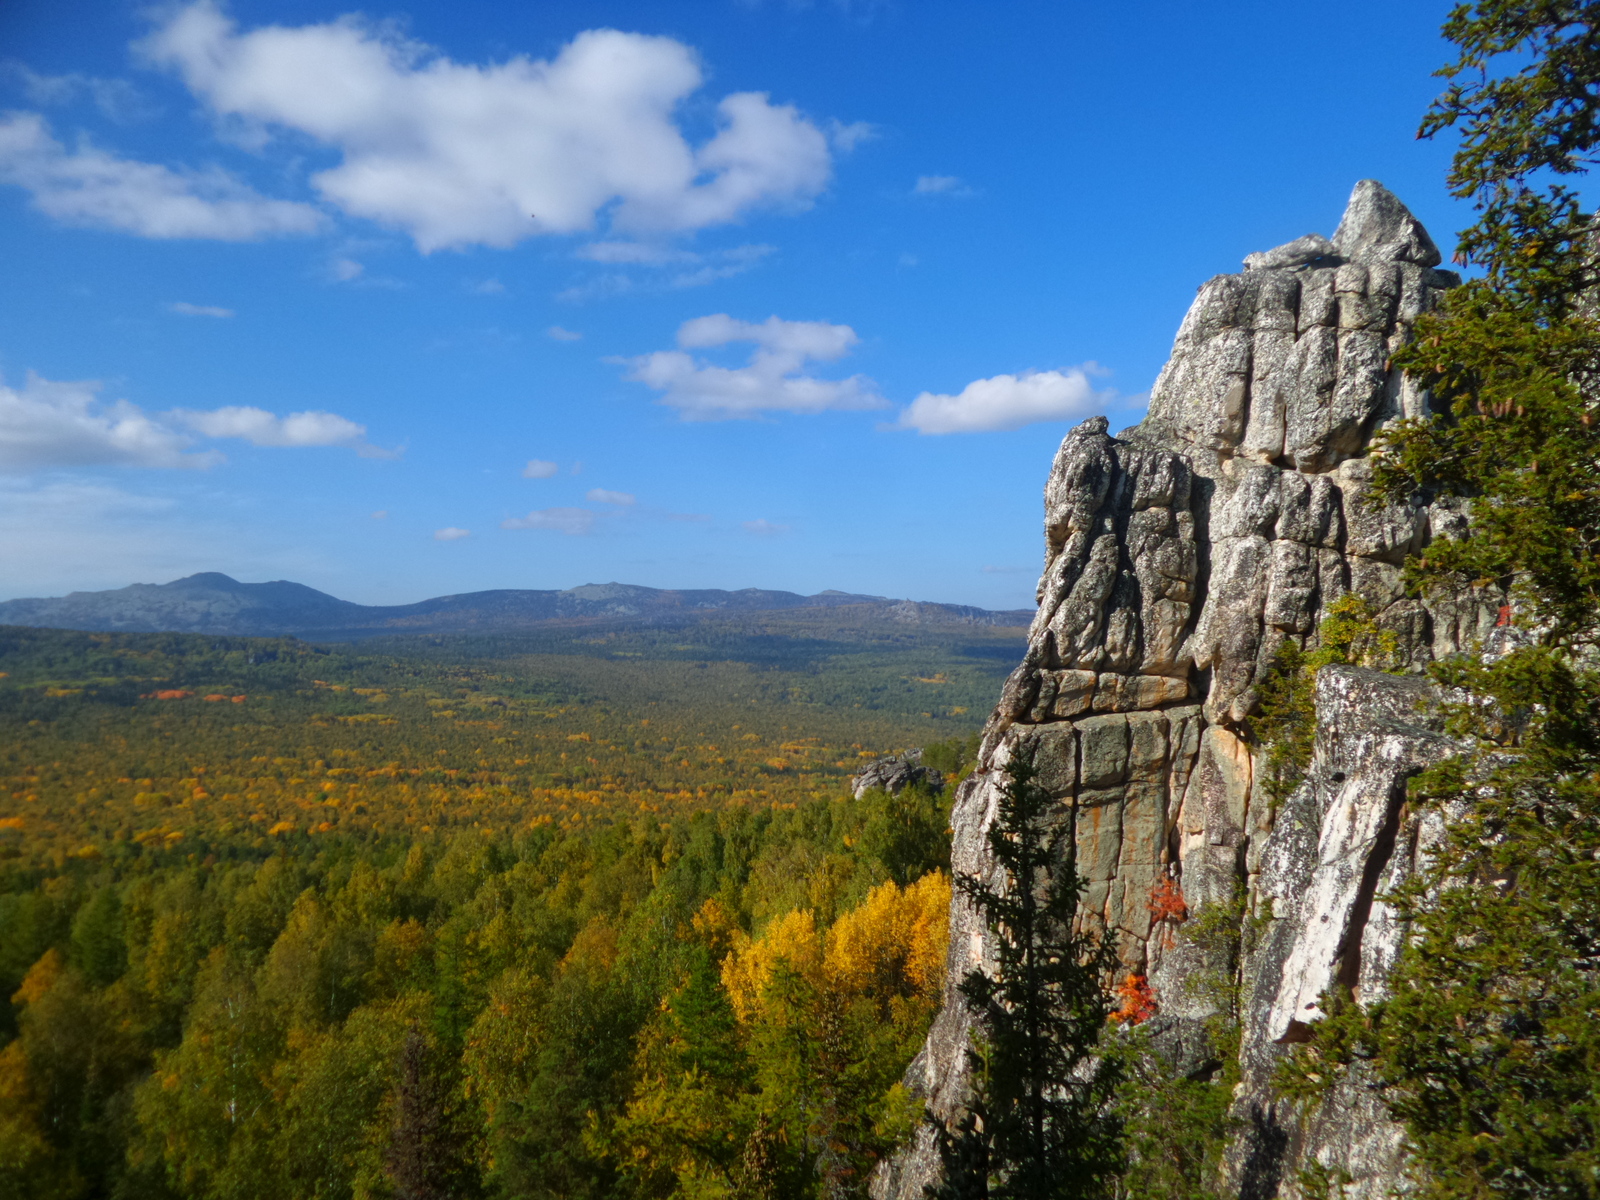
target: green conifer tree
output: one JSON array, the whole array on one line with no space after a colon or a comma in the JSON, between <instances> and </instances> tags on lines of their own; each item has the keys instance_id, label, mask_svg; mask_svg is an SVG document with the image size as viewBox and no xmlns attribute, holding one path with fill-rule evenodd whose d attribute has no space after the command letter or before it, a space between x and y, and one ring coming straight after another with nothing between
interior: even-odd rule
<instances>
[{"instance_id":1,"label":"green conifer tree","mask_svg":"<svg viewBox=\"0 0 1600 1200\"><path fill-rule=\"evenodd\" d=\"M1019 751L1009 762L987 843L1006 880L999 889L972 875L957 875L956 885L987 922L996 956L994 973L974 968L960 985L977 1027L967 1057L974 1083L969 1107L953 1131L934 1123L946 1179L928 1194L938 1200L1066 1200L1108 1195L1121 1159L1117 1124L1110 1107L1117 1079L1114 1066L1094 1053L1110 1010L1105 986L1116 963L1108 942L1074 925L1084 885L1075 870L1072 825L1037 782L1034 766Z\"/></svg>"},{"instance_id":2,"label":"green conifer tree","mask_svg":"<svg viewBox=\"0 0 1600 1200\"><path fill-rule=\"evenodd\" d=\"M477 1194L476 1181L468 1167L458 1119L446 1081L442 1077L426 1039L416 1024L406 1032L398 1058L398 1076L394 1099L394 1120L386 1165L395 1200L464 1200Z\"/></svg>"}]
</instances>

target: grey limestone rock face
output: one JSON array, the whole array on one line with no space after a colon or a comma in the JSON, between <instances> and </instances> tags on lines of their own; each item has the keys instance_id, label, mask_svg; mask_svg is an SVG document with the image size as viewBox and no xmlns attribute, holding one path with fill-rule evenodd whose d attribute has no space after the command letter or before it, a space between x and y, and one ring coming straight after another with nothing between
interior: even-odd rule
<instances>
[{"instance_id":1,"label":"grey limestone rock face","mask_svg":"<svg viewBox=\"0 0 1600 1200\"><path fill-rule=\"evenodd\" d=\"M1442 260L1442 256L1425 229L1395 196L1375 180L1363 180L1357 184L1333 240L1334 247L1341 256L1357 261L1406 261L1425 267L1436 267Z\"/></svg>"},{"instance_id":2,"label":"grey limestone rock face","mask_svg":"<svg viewBox=\"0 0 1600 1200\"><path fill-rule=\"evenodd\" d=\"M1453 273L1433 269L1441 257L1426 232L1393 194L1371 180L1358 184L1333 241L1313 235L1248 258L1244 274L1218 276L1206 282L1179 331L1172 356L1153 389L1147 426L1201 450L1319 474L1361 453L1375 425L1392 416L1420 415L1422 402L1416 389L1389 368L1389 356L1404 343L1417 316L1435 306L1444 290L1460 281Z\"/></svg>"},{"instance_id":3,"label":"grey limestone rock face","mask_svg":"<svg viewBox=\"0 0 1600 1200\"><path fill-rule=\"evenodd\" d=\"M1086 892L1081 916L1112 939L1125 972L1146 976L1158 1002L1157 1035L1178 1062L1204 1056L1205 1028L1219 1001L1201 979L1229 973L1239 987L1243 1081L1234 1096L1239 1129L1226 1153L1226 1191L1255 1200L1298 1200L1299 1178L1314 1163L1350 1174L1352 1200L1380 1197L1402 1186L1400 1135L1370 1093L1352 1084L1314 1115L1298 1115L1274 1098L1273 1066L1321 1015L1320 997L1335 983L1378 996L1406 933L1381 896L1418 869L1441 830L1405 807L1405 779L1451 749L1428 715L1429 689L1418 673L1428 661L1492 641L1501 598L1486 592L1424 603L1404 593L1401 564L1434 537L1461 536L1467 516L1460 506L1424 499L1377 509L1363 502L1372 481L1367 445L1385 422L1427 412L1427 396L1389 364L1418 319L1456 282L1418 221L1380 183L1359 182L1332 240L1314 234L1247 259L1245 272L1208 280L1183 321L1144 422L1114 438L1104 417L1087 420L1065 436L1044 489L1045 559L1028 646L985 729L977 770L956 791L952 868L1003 885L985 847L1007 761L1029 755L1070 830ZM1407 676L1331 667L1318 674L1316 754L1304 785L1275 805L1258 779L1250 728L1263 679L1286 640L1309 649L1332 602L1354 591L1393 635ZM953 904L945 1003L907 1080L947 1120L965 1103L968 1018L956 987L967 970L994 961L986 930L959 896ZM939 1173L930 1135L925 1131L873 1180L876 1197L912 1200ZM1179 892L1192 920L1213 904L1240 915L1238 953L1207 949L1183 934L1183 916L1154 898Z\"/></svg>"},{"instance_id":4,"label":"grey limestone rock face","mask_svg":"<svg viewBox=\"0 0 1600 1200\"><path fill-rule=\"evenodd\" d=\"M921 749L915 749L902 754L885 756L874 760L851 778L852 795L859 800L872 788L881 788L897 795L909 784L924 783L935 791L944 789L943 773L921 764Z\"/></svg>"},{"instance_id":5,"label":"grey limestone rock face","mask_svg":"<svg viewBox=\"0 0 1600 1200\"><path fill-rule=\"evenodd\" d=\"M1354 1200L1378 1200L1402 1188L1404 1163L1401 1135L1359 1079L1341 1083L1315 1113L1301 1115L1275 1095L1271 1081L1278 1062L1321 1016L1320 999L1336 985L1349 988L1361 1002L1380 998L1405 936L1403 921L1382 898L1417 873L1444 832L1437 813L1416 814L1406 805L1406 781L1457 748L1439 731L1430 687L1421 679L1332 666L1318 673L1316 703L1320 733L1307 779L1285 802L1266 841L1250 900L1259 925L1241 966L1242 1076L1233 1107L1242 1131L1230 1147L1226 1163L1229 1184L1244 1198L1295 1195L1296 1176L1313 1161L1350 1179L1343 1194Z\"/></svg>"}]
</instances>

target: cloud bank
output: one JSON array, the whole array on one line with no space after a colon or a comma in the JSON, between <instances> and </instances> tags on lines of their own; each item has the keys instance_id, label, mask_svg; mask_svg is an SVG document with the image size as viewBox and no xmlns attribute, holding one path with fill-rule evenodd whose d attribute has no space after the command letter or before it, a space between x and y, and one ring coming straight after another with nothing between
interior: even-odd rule
<instances>
[{"instance_id":1,"label":"cloud bank","mask_svg":"<svg viewBox=\"0 0 1600 1200\"><path fill-rule=\"evenodd\" d=\"M259 141L289 130L338 151L340 163L310 178L320 197L344 212L407 232L423 252L478 244L504 248L538 234L572 234L594 229L603 209L616 230L669 234L729 223L757 209L805 207L828 184L833 166L829 137L798 110L754 91L731 94L717 102L715 135L693 146L677 123L679 107L703 86L703 71L693 49L671 38L604 30L582 32L549 61L518 56L497 65L460 63L357 17L296 27L264 26L243 33L213 0L201 0L178 10L138 46L148 62L175 71L218 118L252 129Z\"/></svg>"},{"instance_id":2,"label":"cloud bank","mask_svg":"<svg viewBox=\"0 0 1600 1200\"><path fill-rule=\"evenodd\" d=\"M193 172L121 158L84 142L71 151L54 138L42 118L32 113L14 113L0 118L0 182L21 186L31 194L34 207L63 224L111 229L153 239L201 239L249 241L265 237L313 233L325 225L325 215L308 204L266 198L219 168Z\"/></svg>"},{"instance_id":3,"label":"cloud bank","mask_svg":"<svg viewBox=\"0 0 1600 1200\"><path fill-rule=\"evenodd\" d=\"M852 327L821 322L789 321L773 316L760 324L738 320L723 313L685 321L676 335L680 350L658 352L623 360L629 368L625 377L664 393L660 401L690 420L717 420L753 417L772 410L799 413L879 408L886 404L871 380L859 374L842 380L820 380L806 371L810 363L838 360L860 342ZM691 356L690 350L715 348L737 343L751 343L755 346L745 367L727 368L710 364Z\"/></svg>"},{"instance_id":4,"label":"cloud bank","mask_svg":"<svg viewBox=\"0 0 1600 1200\"><path fill-rule=\"evenodd\" d=\"M350 446L365 450L365 427L335 414L319 411L304 411L280 417L256 407L231 406L204 412L178 410L174 416L199 433L211 438L238 438L263 447L303 447Z\"/></svg>"},{"instance_id":5,"label":"cloud bank","mask_svg":"<svg viewBox=\"0 0 1600 1200\"><path fill-rule=\"evenodd\" d=\"M1119 399L1113 390L1094 390L1088 375L1100 371L1093 363L1060 371L1056 370L999 375L970 383L957 395L923 392L901 413L896 428L914 429L923 434L941 434L1004 431L1043 421L1077 421L1109 407Z\"/></svg>"},{"instance_id":6,"label":"cloud bank","mask_svg":"<svg viewBox=\"0 0 1600 1200\"><path fill-rule=\"evenodd\" d=\"M242 439L260 447L296 447L346 446L368 455L385 455L365 442L366 428L333 413L307 411L280 417L259 408L234 406L205 411L178 410L155 416L124 400L105 402L99 399L100 384L91 381L59 382L46 380L30 372L20 390L0 384L0 471L23 472L62 467L113 466L178 469L212 467L223 460L216 450L194 450L194 434L216 439Z\"/></svg>"},{"instance_id":7,"label":"cloud bank","mask_svg":"<svg viewBox=\"0 0 1600 1200\"><path fill-rule=\"evenodd\" d=\"M128 401L101 402L98 397L99 384L92 382L51 382L30 372L20 391L0 384L0 470L29 471L42 468L107 465L171 468L206 467L220 460L216 454L188 454L192 440L149 416Z\"/></svg>"}]
</instances>

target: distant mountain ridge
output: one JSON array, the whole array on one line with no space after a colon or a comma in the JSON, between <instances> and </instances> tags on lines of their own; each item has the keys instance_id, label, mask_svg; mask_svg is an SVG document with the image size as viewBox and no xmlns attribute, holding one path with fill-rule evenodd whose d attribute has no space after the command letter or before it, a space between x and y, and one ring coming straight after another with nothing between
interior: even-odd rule
<instances>
[{"instance_id":1,"label":"distant mountain ridge","mask_svg":"<svg viewBox=\"0 0 1600 1200\"><path fill-rule=\"evenodd\" d=\"M609 624L668 624L717 613L855 607L888 621L922 624L1027 625L1033 610L998 610L827 591L812 596L754 588L731 591L713 589L673 590L614 583L585 585L563 590L493 590L437 597L409 605L371 606L352 603L291 581L244 583L218 572L204 572L163 584L134 584L120 589L0 602L0 624L94 631L203 633L251 636L296 636L312 640L344 640L415 633L505 632L557 622L603 622Z\"/></svg>"}]
</instances>

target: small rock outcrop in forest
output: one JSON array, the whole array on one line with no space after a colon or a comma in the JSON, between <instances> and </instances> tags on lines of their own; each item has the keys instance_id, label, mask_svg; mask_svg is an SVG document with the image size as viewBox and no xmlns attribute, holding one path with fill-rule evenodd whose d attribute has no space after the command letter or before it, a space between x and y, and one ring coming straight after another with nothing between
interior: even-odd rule
<instances>
[{"instance_id":1,"label":"small rock outcrop in forest","mask_svg":"<svg viewBox=\"0 0 1600 1200\"><path fill-rule=\"evenodd\" d=\"M1450 749L1424 712L1427 686L1419 677L1328 667L1316 680L1317 738L1308 778L1276 805L1260 782L1248 733L1260 686L1285 639L1310 647L1331 604L1350 591L1363 597L1409 669L1478 644L1495 626L1497 601L1422 602L1403 592L1402 561L1432 538L1465 528L1461 510L1441 501L1375 509L1361 503L1371 477L1366 447L1384 422L1425 412L1428 397L1390 365L1418 318L1458 281L1417 219L1378 182L1360 182L1332 239L1314 233L1245 259L1245 270L1207 281L1183 322L1143 423L1112 438L1104 417L1084 421L1063 440L1045 487L1045 561L1028 649L986 727L978 769L955 794L953 869L998 880L985 841L1008 758L1026 751L1071 822L1088 917L1114 937L1124 971L1145 977L1159 1008L1149 1027L1181 1071L1217 1071L1205 1026L1225 999L1202 979L1230 978L1238 990L1240 1075L1221 1192L1254 1200L1297 1197L1303 1177L1347 1178L1346 1200L1383 1197L1399 1180L1400 1135L1368 1091L1349 1083L1309 1115L1277 1101L1269 1083L1276 1063L1319 1015L1317 1001L1336 982L1367 999L1381 992L1405 932L1381 897L1411 872L1439 829L1405 807L1405 779ZM958 895L952 911L946 1002L908 1078L942 1118L960 1110L966 1091L967 1012L955 985L991 953L985 929ZM913 1200L939 1170L927 1130L874 1180L876 1196ZM1240 934L1229 946L1187 937L1180 923L1221 905Z\"/></svg>"},{"instance_id":2,"label":"small rock outcrop in forest","mask_svg":"<svg viewBox=\"0 0 1600 1200\"><path fill-rule=\"evenodd\" d=\"M871 789L879 787L896 795L909 785L920 783L935 792L943 790L944 778L940 771L922 764L922 750L914 749L901 754L885 756L874 760L850 779L853 796L859 800Z\"/></svg>"}]
</instances>

